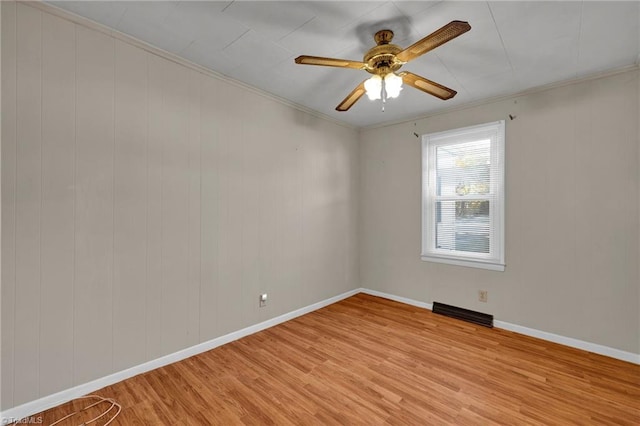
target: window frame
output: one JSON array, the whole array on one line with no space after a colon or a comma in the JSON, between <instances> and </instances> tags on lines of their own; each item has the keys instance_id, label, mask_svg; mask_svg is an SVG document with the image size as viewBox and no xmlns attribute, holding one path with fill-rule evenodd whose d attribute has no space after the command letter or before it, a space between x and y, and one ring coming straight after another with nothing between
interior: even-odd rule
<instances>
[{"instance_id":1,"label":"window frame","mask_svg":"<svg viewBox=\"0 0 640 426\"><path fill-rule=\"evenodd\" d=\"M498 121L423 135L421 140L422 154L422 237L421 260L498 271L505 271L505 240L504 236L505 208L505 120ZM490 193L450 197L436 194L435 178L436 174L435 159L435 151L437 147L467 143L488 137L490 141L490 155L491 159L490 176ZM453 201L456 200L489 200L490 222L489 231L490 253L488 254L439 249L435 247L436 235L436 219L435 206L437 201Z\"/></svg>"}]
</instances>

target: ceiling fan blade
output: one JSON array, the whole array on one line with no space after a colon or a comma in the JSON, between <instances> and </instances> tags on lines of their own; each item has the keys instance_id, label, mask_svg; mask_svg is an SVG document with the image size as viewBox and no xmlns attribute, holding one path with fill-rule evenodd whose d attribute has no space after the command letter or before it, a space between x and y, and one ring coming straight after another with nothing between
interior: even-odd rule
<instances>
[{"instance_id":1,"label":"ceiling fan blade","mask_svg":"<svg viewBox=\"0 0 640 426\"><path fill-rule=\"evenodd\" d=\"M402 78L403 82L419 90L420 90L444 100L453 98L457 93L456 91L410 72L403 72L399 74Z\"/></svg>"},{"instance_id":2,"label":"ceiling fan blade","mask_svg":"<svg viewBox=\"0 0 640 426\"><path fill-rule=\"evenodd\" d=\"M312 56L301 55L295 59L295 63L300 64L313 65L326 66L347 68L358 69L365 69L367 65L363 62L340 59Z\"/></svg>"},{"instance_id":3,"label":"ceiling fan blade","mask_svg":"<svg viewBox=\"0 0 640 426\"><path fill-rule=\"evenodd\" d=\"M336 107L336 110L342 112L346 111L352 107L366 92L364 85L366 80L361 83Z\"/></svg>"},{"instance_id":4,"label":"ceiling fan blade","mask_svg":"<svg viewBox=\"0 0 640 426\"><path fill-rule=\"evenodd\" d=\"M406 63L449 41L470 30L471 28L468 22L460 21L452 21L444 26L405 49L397 54L397 59Z\"/></svg>"}]
</instances>

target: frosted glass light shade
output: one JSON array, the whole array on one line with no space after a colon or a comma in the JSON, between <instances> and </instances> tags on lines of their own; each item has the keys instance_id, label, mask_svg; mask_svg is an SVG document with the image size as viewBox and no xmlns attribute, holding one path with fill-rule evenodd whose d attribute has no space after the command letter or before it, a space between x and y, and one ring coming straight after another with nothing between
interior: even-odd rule
<instances>
[{"instance_id":1,"label":"frosted glass light shade","mask_svg":"<svg viewBox=\"0 0 640 426\"><path fill-rule=\"evenodd\" d=\"M387 94L387 98L394 98L398 97L402 88L402 78L393 73L389 73L384 77L385 87Z\"/></svg>"},{"instance_id":2,"label":"frosted glass light shade","mask_svg":"<svg viewBox=\"0 0 640 426\"><path fill-rule=\"evenodd\" d=\"M365 81L364 85L367 95L370 100L374 100L381 99L382 83L382 78L377 75L373 75L372 77Z\"/></svg>"}]
</instances>

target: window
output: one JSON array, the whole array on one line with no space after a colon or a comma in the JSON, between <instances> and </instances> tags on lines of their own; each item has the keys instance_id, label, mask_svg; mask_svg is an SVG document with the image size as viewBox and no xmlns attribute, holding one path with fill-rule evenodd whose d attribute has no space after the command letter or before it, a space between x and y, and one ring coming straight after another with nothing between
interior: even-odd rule
<instances>
[{"instance_id":1,"label":"window","mask_svg":"<svg viewBox=\"0 0 640 426\"><path fill-rule=\"evenodd\" d=\"M423 187L422 260L504 271L504 143L505 125L504 120L460 129L424 135L422 140Z\"/></svg>"}]
</instances>

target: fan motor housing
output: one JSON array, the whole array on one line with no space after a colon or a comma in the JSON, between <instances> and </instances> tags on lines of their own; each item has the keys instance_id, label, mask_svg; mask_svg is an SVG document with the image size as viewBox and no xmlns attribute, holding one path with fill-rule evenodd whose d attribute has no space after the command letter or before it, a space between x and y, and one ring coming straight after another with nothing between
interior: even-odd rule
<instances>
[{"instance_id":1,"label":"fan motor housing","mask_svg":"<svg viewBox=\"0 0 640 426\"><path fill-rule=\"evenodd\" d=\"M382 30L377 32L374 36L377 45L369 50L364 56L363 61L367 64L366 71L372 74L384 75L390 72L394 72L400 68L404 63L398 60L396 55L403 50L401 47L390 43L393 37L393 32L390 30Z\"/></svg>"}]
</instances>

